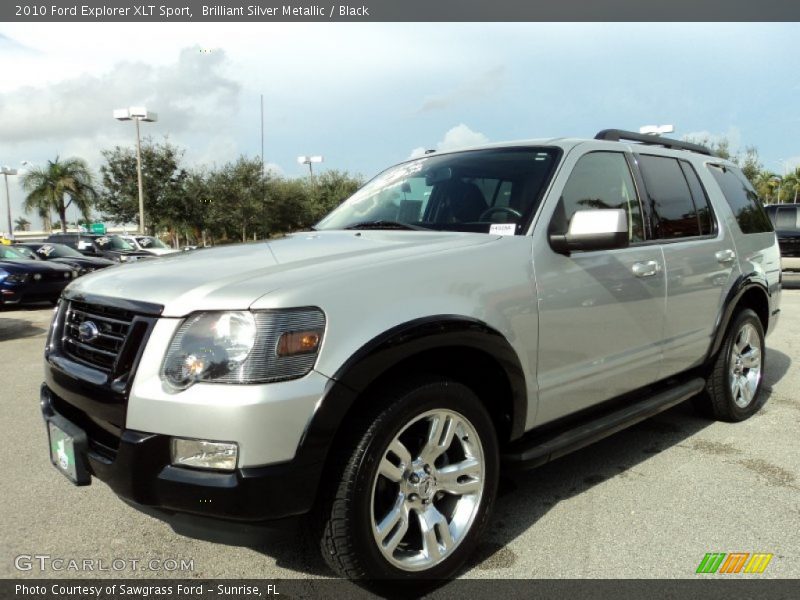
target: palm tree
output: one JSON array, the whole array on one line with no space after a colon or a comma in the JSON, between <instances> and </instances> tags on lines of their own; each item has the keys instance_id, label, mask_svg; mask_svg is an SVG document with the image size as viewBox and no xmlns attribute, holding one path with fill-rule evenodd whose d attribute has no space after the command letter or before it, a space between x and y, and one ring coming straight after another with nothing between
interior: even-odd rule
<instances>
[{"instance_id":1,"label":"palm tree","mask_svg":"<svg viewBox=\"0 0 800 600\"><path fill-rule=\"evenodd\" d=\"M36 210L40 216L48 215L52 209L58 214L63 232L67 231L66 211L74 202L85 219L89 219L90 209L97 195L93 185L93 177L85 161L79 158L71 158L61 161L56 157L55 161L48 161L46 166L33 168L23 175L21 183L24 190L28 192L24 206L26 212Z\"/></svg>"},{"instance_id":2,"label":"palm tree","mask_svg":"<svg viewBox=\"0 0 800 600\"><path fill-rule=\"evenodd\" d=\"M778 194L780 179L777 175L771 172L764 170L759 173L756 179L754 186L760 198L764 199L765 202L769 202L773 195L776 197L776 201L779 201L777 197Z\"/></svg>"},{"instance_id":3,"label":"palm tree","mask_svg":"<svg viewBox=\"0 0 800 600\"><path fill-rule=\"evenodd\" d=\"M26 218L22 217L18 217L15 221L16 229L18 231L27 231L31 223Z\"/></svg>"},{"instance_id":4,"label":"palm tree","mask_svg":"<svg viewBox=\"0 0 800 600\"><path fill-rule=\"evenodd\" d=\"M794 170L794 171L783 178L783 189L785 190L787 198L792 198L793 203L797 203L799 192L800 194L800 166Z\"/></svg>"}]
</instances>

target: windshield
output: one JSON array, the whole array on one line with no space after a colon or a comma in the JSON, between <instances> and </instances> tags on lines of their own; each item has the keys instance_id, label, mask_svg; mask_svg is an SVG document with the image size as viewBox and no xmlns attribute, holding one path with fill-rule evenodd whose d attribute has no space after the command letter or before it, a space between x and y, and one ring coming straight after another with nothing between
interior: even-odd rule
<instances>
[{"instance_id":1,"label":"windshield","mask_svg":"<svg viewBox=\"0 0 800 600\"><path fill-rule=\"evenodd\" d=\"M0 245L0 260L32 260L27 257L18 250L8 246Z\"/></svg>"},{"instance_id":2,"label":"windshield","mask_svg":"<svg viewBox=\"0 0 800 600\"><path fill-rule=\"evenodd\" d=\"M132 245L120 237L115 235L111 236L106 236L100 237L94 240L94 243L103 250L122 250L131 251L136 249Z\"/></svg>"},{"instance_id":3,"label":"windshield","mask_svg":"<svg viewBox=\"0 0 800 600\"><path fill-rule=\"evenodd\" d=\"M36 249L36 253L43 258L47 259L54 258L84 257L81 253L63 244L44 244Z\"/></svg>"},{"instance_id":4,"label":"windshield","mask_svg":"<svg viewBox=\"0 0 800 600\"><path fill-rule=\"evenodd\" d=\"M135 237L136 240L143 249L153 248L166 249L170 248L158 239L153 237L146 236L144 237Z\"/></svg>"},{"instance_id":5,"label":"windshield","mask_svg":"<svg viewBox=\"0 0 800 600\"><path fill-rule=\"evenodd\" d=\"M523 233L522 226L532 215L551 176L559 155L558 148L503 148L462 152L439 156L430 155L395 166L377 176L316 225L318 230L357 228L428 229L451 231Z\"/></svg>"},{"instance_id":6,"label":"windshield","mask_svg":"<svg viewBox=\"0 0 800 600\"><path fill-rule=\"evenodd\" d=\"M15 246L14 249L15 250L26 258L32 259L36 260L37 258L36 254L31 248L24 246Z\"/></svg>"}]
</instances>

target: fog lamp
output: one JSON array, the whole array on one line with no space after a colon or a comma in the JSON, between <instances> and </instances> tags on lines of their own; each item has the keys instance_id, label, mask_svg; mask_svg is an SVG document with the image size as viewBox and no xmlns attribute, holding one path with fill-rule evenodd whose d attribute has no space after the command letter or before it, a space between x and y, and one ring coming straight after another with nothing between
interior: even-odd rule
<instances>
[{"instance_id":1,"label":"fog lamp","mask_svg":"<svg viewBox=\"0 0 800 600\"><path fill-rule=\"evenodd\" d=\"M216 470L230 471L235 470L238 456L238 445L234 443L228 443L189 439L173 438L171 442L171 464L179 466Z\"/></svg>"}]
</instances>

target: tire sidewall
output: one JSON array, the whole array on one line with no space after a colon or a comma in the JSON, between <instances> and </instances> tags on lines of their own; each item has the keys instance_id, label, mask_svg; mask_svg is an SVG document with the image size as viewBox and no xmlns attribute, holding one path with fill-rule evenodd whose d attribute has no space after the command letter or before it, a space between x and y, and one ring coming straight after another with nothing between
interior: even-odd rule
<instances>
[{"instance_id":1,"label":"tire sidewall","mask_svg":"<svg viewBox=\"0 0 800 600\"><path fill-rule=\"evenodd\" d=\"M490 516L496 494L499 472L499 453L495 430L489 415L476 395L464 385L449 381L437 381L413 387L389 406L379 427L368 432L370 438L357 470L355 490L351 515L355 523L354 540L368 573L376 573L379 579L409 580L426 579L442 579L451 577L471 554ZM404 571L388 562L378 548L373 538L371 518L372 487L380 462L389 443L406 425L422 414L435 409L449 409L462 415L472 424L480 439L483 451L485 484L477 514L470 529L451 555L439 565L424 571Z\"/></svg>"}]
</instances>

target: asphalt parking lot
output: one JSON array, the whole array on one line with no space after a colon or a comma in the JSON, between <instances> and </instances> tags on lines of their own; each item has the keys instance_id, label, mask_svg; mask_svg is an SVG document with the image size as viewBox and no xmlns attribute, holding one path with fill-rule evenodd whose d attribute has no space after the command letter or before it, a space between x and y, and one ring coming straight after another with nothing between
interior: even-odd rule
<instances>
[{"instance_id":1,"label":"asphalt parking lot","mask_svg":"<svg viewBox=\"0 0 800 600\"><path fill-rule=\"evenodd\" d=\"M800 578L800 372L793 363L800 354L800 277L790 277L783 294L781 323L768 342L766 381L767 405L757 416L741 424L714 423L699 417L688 403L532 472L504 480L492 525L464 577L491 578L692 578L706 552L763 552L775 555L761 577ZM271 534L250 548L194 540L175 534L168 526L123 504L100 482L84 488L74 487L49 464L46 436L38 405L42 349L51 311L49 306L0 311L0 391L4 442L0 460L2 510L0 514L0 578L95 577L302 578L330 576L314 547L303 539L299 524ZM35 561L29 570L17 569L19 555L47 555L53 558L102 561L108 567L116 558L128 561L125 570L87 573L46 568L43 572ZM161 570L132 570L130 560L145 562L156 558ZM192 560L192 571L168 570L179 560Z\"/></svg>"}]
</instances>

